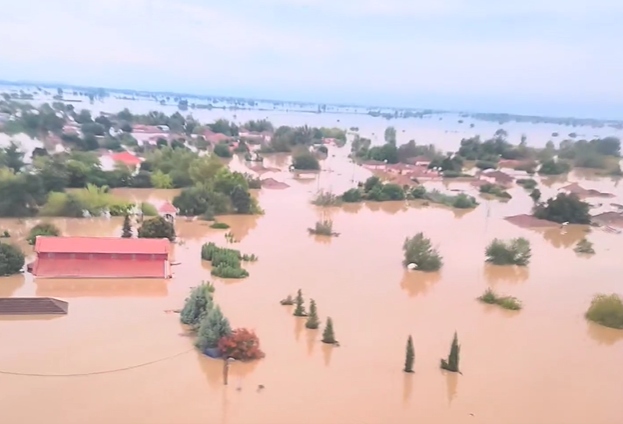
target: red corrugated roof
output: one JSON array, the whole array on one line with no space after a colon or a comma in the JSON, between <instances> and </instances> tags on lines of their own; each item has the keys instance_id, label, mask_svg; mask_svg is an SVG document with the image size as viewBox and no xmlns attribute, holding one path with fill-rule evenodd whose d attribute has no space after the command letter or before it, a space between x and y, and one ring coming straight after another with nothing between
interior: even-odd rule
<instances>
[{"instance_id":1,"label":"red corrugated roof","mask_svg":"<svg viewBox=\"0 0 623 424\"><path fill-rule=\"evenodd\" d=\"M172 214L177 213L177 209L170 203L168 202L166 202L162 204L158 210L159 210L159 212L167 214Z\"/></svg>"},{"instance_id":2,"label":"red corrugated roof","mask_svg":"<svg viewBox=\"0 0 623 424\"><path fill-rule=\"evenodd\" d=\"M141 159L134 155L126 151L121 153L112 154L111 157L115 162L121 162L127 165L138 165L141 163Z\"/></svg>"},{"instance_id":3,"label":"red corrugated roof","mask_svg":"<svg viewBox=\"0 0 623 424\"><path fill-rule=\"evenodd\" d=\"M43 258L37 260L33 268L33 275L42 278L167 278L165 260L151 260L147 261L135 260L101 259L73 259L51 258Z\"/></svg>"},{"instance_id":4,"label":"red corrugated roof","mask_svg":"<svg viewBox=\"0 0 623 424\"><path fill-rule=\"evenodd\" d=\"M116 254L168 254L170 249L170 243L168 239L129 238L101 237L50 237L40 236L36 238L35 248L35 252L40 253L93 253Z\"/></svg>"}]
</instances>

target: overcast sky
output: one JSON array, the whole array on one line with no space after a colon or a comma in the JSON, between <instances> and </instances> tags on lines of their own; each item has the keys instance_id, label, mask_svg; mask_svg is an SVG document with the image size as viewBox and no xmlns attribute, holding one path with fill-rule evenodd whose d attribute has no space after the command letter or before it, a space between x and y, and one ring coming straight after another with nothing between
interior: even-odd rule
<instances>
[{"instance_id":1,"label":"overcast sky","mask_svg":"<svg viewBox=\"0 0 623 424\"><path fill-rule=\"evenodd\" d=\"M0 15L0 79L51 81L98 86L262 97L282 99L527 113L623 118L623 0L168 0L17 0L4 2Z\"/></svg>"}]
</instances>

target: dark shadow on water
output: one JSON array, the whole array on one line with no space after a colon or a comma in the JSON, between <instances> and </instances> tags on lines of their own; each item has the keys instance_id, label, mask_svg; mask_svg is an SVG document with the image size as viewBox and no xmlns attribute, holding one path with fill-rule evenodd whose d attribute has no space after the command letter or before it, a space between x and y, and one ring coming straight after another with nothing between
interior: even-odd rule
<instances>
[{"instance_id":1,"label":"dark shadow on water","mask_svg":"<svg viewBox=\"0 0 623 424\"><path fill-rule=\"evenodd\" d=\"M325 343L321 343L321 349L323 353L324 366L329 367L330 365L331 359L333 352L334 346L330 344Z\"/></svg>"},{"instance_id":2,"label":"dark shadow on water","mask_svg":"<svg viewBox=\"0 0 623 424\"><path fill-rule=\"evenodd\" d=\"M448 405L451 406L452 402L456 398L458 391L458 384L459 374L454 372L443 371L441 372L445 374L447 391L447 397Z\"/></svg>"},{"instance_id":3,"label":"dark shadow on water","mask_svg":"<svg viewBox=\"0 0 623 424\"><path fill-rule=\"evenodd\" d=\"M318 330L307 329L306 340L307 338L307 353L310 357L313 353L315 346L317 342Z\"/></svg>"},{"instance_id":4,"label":"dark shadow on water","mask_svg":"<svg viewBox=\"0 0 623 424\"><path fill-rule=\"evenodd\" d=\"M48 321L61 318L66 317L66 315L62 315L57 315L0 315L0 321Z\"/></svg>"},{"instance_id":5,"label":"dark shadow on water","mask_svg":"<svg viewBox=\"0 0 623 424\"><path fill-rule=\"evenodd\" d=\"M486 281L492 286L500 282L518 283L526 281L529 277L529 267L513 266L506 266L494 265L486 263L484 266L484 276Z\"/></svg>"},{"instance_id":6,"label":"dark shadow on water","mask_svg":"<svg viewBox=\"0 0 623 424\"><path fill-rule=\"evenodd\" d=\"M196 353L197 357L200 367L201 371L203 372L210 387L215 388L223 386L223 361L219 359L214 359L207 356L197 351Z\"/></svg>"},{"instance_id":7,"label":"dark shadow on water","mask_svg":"<svg viewBox=\"0 0 623 424\"><path fill-rule=\"evenodd\" d=\"M615 329L603 326L592 322L587 320L587 332L590 338L597 342L598 344L607 346L611 346L623 340L623 330Z\"/></svg>"},{"instance_id":8,"label":"dark shadow on water","mask_svg":"<svg viewBox=\"0 0 623 424\"><path fill-rule=\"evenodd\" d=\"M306 318L302 317L294 317L295 327L294 326L295 341L299 341L301 333L303 331L306 320Z\"/></svg>"},{"instance_id":9,"label":"dark shadow on water","mask_svg":"<svg viewBox=\"0 0 623 424\"><path fill-rule=\"evenodd\" d=\"M582 239L586 237L590 233L590 229L588 226L572 225L562 229L559 227L545 229L540 231L544 239L556 248L572 248Z\"/></svg>"},{"instance_id":10,"label":"dark shadow on water","mask_svg":"<svg viewBox=\"0 0 623 424\"><path fill-rule=\"evenodd\" d=\"M23 274L21 274L5 277L0 277L0 297L11 297L18 290L24 285L25 277Z\"/></svg>"},{"instance_id":11,"label":"dark shadow on water","mask_svg":"<svg viewBox=\"0 0 623 424\"><path fill-rule=\"evenodd\" d=\"M441 274L438 272L428 272L404 270L402 279L400 283L400 287L407 292L409 297L415 297L426 294L441 278Z\"/></svg>"},{"instance_id":12,"label":"dark shadow on water","mask_svg":"<svg viewBox=\"0 0 623 424\"><path fill-rule=\"evenodd\" d=\"M411 401L411 397L413 390L413 382L415 377L414 373L409 373L403 372L403 404L405 407L409 405Z\"/></svg>"},{"instance_id":13,"label":"dark shadow on water","mask_svg":"<svg viewBox=\"0 0 623 424\"><path fill-rule=\"evenodd\" d=\"M342 208L343 211L350 214L356 214L363 208L363 204L361 203L343 203Z\"/></svg>"},{"instance_id":14,"label":"dark shadow on water","mask_svg":"<svg viewBox=\"0 0 623 424\"><path fill-rule=\"evenodd\" d=\"M398 201L376 202L369 201L364 204L370 211L375 212L381 211L391 215L393 215L399 212L404 212L408 210L408 204L404 201Z\"/></svg>"}]
</instances>

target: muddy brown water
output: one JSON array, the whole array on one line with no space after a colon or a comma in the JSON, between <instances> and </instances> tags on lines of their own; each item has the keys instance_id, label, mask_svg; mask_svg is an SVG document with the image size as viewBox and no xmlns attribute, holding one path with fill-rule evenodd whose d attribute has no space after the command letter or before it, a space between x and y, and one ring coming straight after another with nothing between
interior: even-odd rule
<instances>
[{"instance_id":1,"label":"muddy brown water","mask_svg":"<svg viewBox=\"0 0 623 424\"><path fill-rule=\"evenodd\" d=\"M0 408L4 422L14 424L111 424L227 423L232 424L361 424L453 423L506 424L613 424L621 421L623 333L587 323L582 316L596 292L621 292L621 237L595 229L588 236L598 252L594 257L578 257L571 248L586 234L587 228L533 230L518 228L503 220L504 216L529 212L531 201L523 188L511 189L514 198L507 203L481 200L481 207L471 211L455 211L441 207L392 203L353 205L322 210L309 204L310 195L318 188L345 189L357 170L335 158L332 170L311 181L276 173L266 175L292 185L287 190L264 190L257 194L266 214L258 217L223 217L240 243L235 248L259 255L259 262L246 266L252 275L243 281L224 281L210 278L210 266L199 261L200 244L209 241L224 243L223 230L212 230L205 221L176 221L182 243L174 246L175 278L165 281L32 280L30 274L0 279L0 296L53 296L69 300L69 315L60 318L0 318L0 371L37 374L81 374L124 368L168 357L172 358L139 368L90 376L50 377L0 374ZM192 350L192 340L184 335L177 316L164 311L180 308L191 286L208 279L216 284L216 299L235 327L250 327L258 333L267 358L253 363L232 363L229 387L222 384L222 362L206 358ZM423 230L440 249L446 264L440 273L405 272L400 263L403 238ZM319 331L307 330L279 300L299 289L317 302L321 319L332 316L340 348L321 344ZM507 238L525 236L532 242L533 260L528 268L498 267L483 264L485 245L494 237ZM53 220L65 234L114 236L121 233L121 219ZM524 310L512 313L474 300L488 286L524 301ZM454 330L460 335L462 376L440 371L439 359L447 355ZM175 191L117 190L120 195L157 204L174 196ZM322 218L332 218L339 238L311 237L306 229ZM583 186L617 194L613 202L621 203L623 193L612 181L575 177ZM18 244L36 220L0 220L0 228L9 230ZM416 355L414 375L401 373L407 335L413 335ZM431 183L430 188L474 190L469 183ZM565 181L543 188L544 196L552 195Z\"/></svg>"}]
</instances>

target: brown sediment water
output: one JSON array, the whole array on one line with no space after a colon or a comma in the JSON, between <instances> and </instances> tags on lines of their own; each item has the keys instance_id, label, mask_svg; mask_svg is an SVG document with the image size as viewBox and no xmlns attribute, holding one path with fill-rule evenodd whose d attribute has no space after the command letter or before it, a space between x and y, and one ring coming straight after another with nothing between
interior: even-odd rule
<instances>
[{"instance_id":1,"label":"brown sediment water","mask_svg":"<svg viewBox=\"0 0 623 424\"><path fill-rule=\"evenodd\" d=\"M246 265L251 277L228 282L210 277L210 265L199 261L200 244L210 241L225 244L224 231L209 228L209 222L178 219L176 226L182 243L174 246L174 278L166 281L35 280L29 274L0 279L0 296L51 296L69 300L69 315L53 319L0 319L0 371L31 374L81 374L122 369L157 361L148 365L110 373L65 377L47 377L0 374L0 407L3 422L14 424L207 423L248 424L476 423L481 424L615 424L621 421L623 332L585 322L583 315L594 293L621 292L621 236L585 227L524 229L505 221L503 217L529 213L532 203L527 190L511 188L512 199L505 203L481 199L470 183L426 183L427 188L466 190L482 203L475 211L460 211L421 202L369 203L322 209L309 204L313 193L319 188L341 191L368 175L337 157L330 166L337 172L322 173L308 184L283 171L279 177L292 187L287 190L263 190L256 194L266 215L218 217L230 225L238 244L234 248L260 256L258 262ZM234 327L249 327L258 333L267 358L253 363L232 363L227 388L222 383L222 363L197 354L179 322L179 316L164 311L180 308L190 288L203 280L215 281L216 299ZM422 230L440 250L445 264L441 272L425 274L403 270L401 246L405 238ZM332 316L339 348L320 343L321 331L306 330L304 320L292 317L292 307L280 306L279 300L301 288L306 298L316 299L321 320ZM533 259L528 268L486 266L484 248L493 237L507 238L525 236L532 243ZM53 219L65 235L120 235L122 218L104 219ZM520 299L525 307L519 312L508 312L474 300L488 287ZM460 335L462 376L441 372L438 361L447 355L454 330ZM172 198L176 191L146 190L115 190L116 194L156 204ZM14 241L29 250L23 239L36 220L0 220L0 228L10 230ZM306 230L320 219L333 219L338 238L311 237ZM621 204L623 191L611 181L577 179L584 186L615 194ZM415 347L415 374L402 374L407 335L412 334ZM585 235L594 243L597 254L588 259L578 258L571 248ZM544 199L555 194L565 181L542 187ZM279 166L267 158L267 166Z\"/></svg>"}]
</instances>

